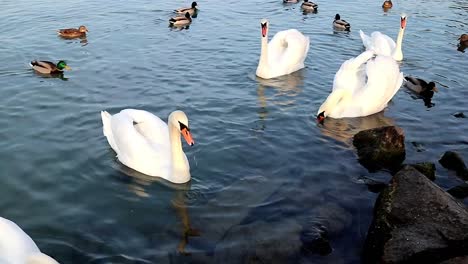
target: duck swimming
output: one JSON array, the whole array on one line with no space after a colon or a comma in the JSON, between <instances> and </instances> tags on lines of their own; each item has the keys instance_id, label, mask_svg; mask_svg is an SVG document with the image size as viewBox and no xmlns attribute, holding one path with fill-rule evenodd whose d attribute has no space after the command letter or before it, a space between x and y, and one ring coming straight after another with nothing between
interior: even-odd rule
<instances>
[{"instance_id":1,"label":"duck swimming","mask_svg":"<svg viewBox=\"0 0 468 264\"><path fill-rule=\"evenodd\" d=\"M305 1L301 4L301 8L306 11L317 11L318 7L318 5L312 2L309 2L309 0L303 0Z\"/></svg>"},{"instance_id":2,"label":"duck swimming","mask_svg":"<svg viewBox=\"0 0 468 264\"><path fill-rule=\"evenodd\" d=\"M46 61L32 61L30 62L30 66L36 71L42 74L47 74L62 73L64 69L65 70L71 70L71 68L67 65L65 61L61 60L56 64L52 63L54 62Z\"/></svg>"},{"instance_id":3,"label":"duck swimming","mask_svg":"<svg viewBox=\"0 0 468 264\"><path fill-rule=\"evenodd\" d=\"M187 25L191 24L192 20L192 19L189 12L187 12L186 11L185 16L182 16L172 17L169 21L170 26L181 27L187 26Z\"/></svg>"},{"instance_id":4,"label":"duck swimming","mask_svg":"<svg viewBox=\"0 0 468 264\"><path fill-rule=\"evenodd\" d=\"M341 19L340 15L338 14L336 14L333 22L333 26L337 29L339 29L349 31L350 29L350 24L346 21Z\"/></svg>"},{"instance_id":5,"label":"duck swimming","mask_svg":"<svg viewBox=\"0 0 468 264\"><path fill-rule=\"evenodd\" d=\"M391 0L387 0L383 2L382 7L382 8L387 9L392 8L393 4Z\"/></svg>"},{"instance_id":6,"label":"duck swimming","mask_svg":"<svg viewBox=\"0 0 468 264\"><path fill-rule=\"evenodd\" d=\"M198 10L198 7L197 2L192 2L191 7L180 8L173 11L179 14L184 14L188 12L192 17Z\"/></svg>"},{"instance_id":7,"label":"duck swimming","mask_svg":"<svg viewBox=\"0 0 468 264\"><path fill-rule=\"evenodd\" d=\"M405 76L407 77L404 77L406 81L404 85L405 86L412 91L416 93L425 98L432 98L434 93L434 92L438 92L438 90L434 82L430 82L428 83L422 79L409 76Z\"/></svg>"},{"instance_id":8,"label":"duck swimming","mask_svg":"<svg viewBox=\"0 0 468 264\"><path fill-rule=\"evenodd\" d=\"M60 29L57 32L59 36L66 38L73 38L84 37L86 36L86 32L88 32L88 30L85 26L81 25L77 30L76 28Z\"/></svg>"}]
</instances>

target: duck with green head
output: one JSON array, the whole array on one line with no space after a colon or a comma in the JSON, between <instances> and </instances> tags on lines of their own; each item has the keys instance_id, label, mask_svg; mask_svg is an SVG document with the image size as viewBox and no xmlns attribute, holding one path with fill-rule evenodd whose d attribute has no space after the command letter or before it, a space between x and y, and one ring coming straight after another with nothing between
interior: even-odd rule
<instances>
[{"instance_id":1,"label":"duck with green head","mask_svg":"<svg viewBox=\"0 0 468 264\"><path fill-rule=\"evenodd\" d=\"M35 60L37 61L32 61L30 62L30 66L36 71L43 74L47 74L62 73L64 69L65 70L71 70L71 68L67 65L65 61L61 60L56 64L52 62L48 61L39 61Z\"/></svg>"}]
</instances>

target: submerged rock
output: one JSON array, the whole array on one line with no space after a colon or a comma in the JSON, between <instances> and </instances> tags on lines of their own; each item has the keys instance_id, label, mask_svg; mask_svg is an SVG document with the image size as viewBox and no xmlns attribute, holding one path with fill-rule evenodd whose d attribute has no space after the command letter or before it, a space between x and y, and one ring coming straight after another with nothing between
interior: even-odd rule
<instances>
[{"instance_id":1,"label":"submerged rock","mask_svg":"<svg viewBox=\"0 0 468 264\"><path fill-rule=\"evenodd\" d=\"M232 227L217 246L214 255L214 263L291 263L299 257L302 247L301 234L302 230L302 226L292 219L282 220L284 221L272 222L258 221L243 225L239 225Z\"/></svg>"},{"instance_id":2,"label":"submerged rock","mask_svg":"<svg viewBox=\"0 0 468 264\"><path fill-rule=\"evenodd\" d=\"M419 162L421 163L410 164L408 165L414 168L424 175L433 182L435 179L435 175L436 167L434 163L430 162Z\"/></svg>"},{"instance_id":3,"label":"submerged rock","mask_svg":"<svg viewBox=\"0 0 468 264\"><path fill-rule=\"evenodd\" d=\"M453 151L446 151L442 157L439 161L440 164L444 167L450 170L454 170L459 177L465 180L468 180L468 170L463 160L457 152Z\"/></svg>"},{"instance_id":4,"label":"submerged rock","mask_svg":"<svg viewBox=\"0 0 468 264\"><path fill-rule=\"evenodd\" d=\"M467 183L463 183L446 191L454 197L459 199L463 199L467 197L468 197L468 184Z\"/></svg>"},{"instance_id":5,"label":"submerged rock","mask_svg":"<svg viewBox=\"0 0 468 264\"><path fill-rule=\"evenodd\" d=\"M463 112L459 112L452 115L455 117L458 118L466 118L465 114Z\"/></svg>"},{"instance_id":6,"label":"submerged rock","mask_svg":"<svg viewBox=\"0 0 468 264\"><path fill-rule=\"evenodd\" d=\"M374 210L374 218L369 230L364 247L363 258L364 263L438 263L458 257L468 255L468 209L415 169L407 165L392 178L389 186L379 195Z\"/></svg>"},{"instance_id":7,"label":"submerged rock","mask_svg":"<svg viewBox=\"0 0 468 264\"><path fill-rule=\"evenodd\" d=\"M401 128L393 126L387 126L378 128L361 131L354 136L353 141L354 146L356 147L360 163L370 171L376 171L380 169L385 169L394 170L398 169L405 158L404 132Z\"/></svg>"},{"instance_id":8,"label":"submerged rock","mask_svg":"<svg viewBox=\"0 0 468 264\"><path fill-rule=\"evenodd\" d=\"M381 192L387 185L385 182L378 181L364 176L362 176L358 178L359 181L366 185L367 185L367 187L370 192L377 193Z\"/></svg>"}]
</instances>

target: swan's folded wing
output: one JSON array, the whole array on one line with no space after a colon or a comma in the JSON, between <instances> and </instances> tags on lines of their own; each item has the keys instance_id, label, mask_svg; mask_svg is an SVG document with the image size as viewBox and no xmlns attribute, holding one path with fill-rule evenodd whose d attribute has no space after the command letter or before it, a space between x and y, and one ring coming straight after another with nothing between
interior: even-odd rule
<instances>
[{"instance_id":1,"label":"swan's folded wing","mask_svg":"<svg viewBox=\"0 0 468 264\"><path fill-rule=\"evenodd\" d=\"M397 63L393 58L386 56L378 56L373 60L369 61L366 66L367 79L367 83L360 91L358 97L358 101L363 102L363 111L366 113L375 113L384 109L399 89L403 81L403 75L400 71Z\"/></svg>"},{"instance_id":2,"label":"swan's folded wing","mask_svg":"<svg viewBox=\"0 0 468 264\"><path fill-rule=\"evenodd\" d=\"M288 66L294 68L299 66L303 67L303 64L308 52L309 48L309 38L303 35L302 33L295 29L288 29L290 30L281 31L275 34L274 36L268 44L268 50L269 62L276 65L281 65Z\"/></svg>"},{"instance_id":3,"label":"swan's folded wing","mask_svg":"<svg viewBox=\"0 0 468 264\"><path fill-rule=\"evenodd\" d=\"M167 126L163 121L148 112L140 110L127 109L113 116L111 121L113 137L118 149L117 155L119 160L127 166L148 174L152 171L165 171L169 165L167 163L167 156L170 152L169 138Z\"/></svg>"},{"instance_id":4,"label":"swan's folded wing","mask_svg":"<svg viewBox=\"0 0 468 264\"><path fill-rule=\"evenodd\" d=\"M354 94L357 90L362 88L365 84L366 78L365 67L365 63L374 56L373 51L365 51L358 56L354 58L348 60L343 63L340 68L335 75L333 86L333 91L340 89L347 89L351 91L351 94Z\"/></svg>"},{"instance_id":5,"label":"swan's folded wing","mask_svg":"<svg viewBox=\"0 0 468 264\"><path fill-rule=\"evenodd\" d=\"M376 54L379 55L391 56L393 51L394 50L396 45L394 41L390 37L386 35L376 31L371 34L371 48L374 49Z\"/></svg>"}]
</instances>

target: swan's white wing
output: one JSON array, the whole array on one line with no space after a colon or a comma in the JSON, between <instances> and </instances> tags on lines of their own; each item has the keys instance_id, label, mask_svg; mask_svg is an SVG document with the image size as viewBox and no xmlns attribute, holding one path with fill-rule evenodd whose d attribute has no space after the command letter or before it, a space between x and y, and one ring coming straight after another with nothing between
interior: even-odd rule
<instances>
[{"instance_id":1,"label":"swan's white wing","mask_svg":"<svg viewBox=\"0 0 468 264\"><path fill-rule=\"evenodd\" d=\"M119 160L127 166L143 173L153 176L167 177L170 169L170 147L169 134L167 126L162 120L150 113L142 110L126 109L117 114L112 116L111 121L111 125L112 137L116 147L115 151Z\"/></svg>"},{"instance_id":2,"label":"swan's white wing","mask_svg":"<svg viewBox=\"0 0 468 264\"><path fill-rule=\"evenodd\" d=\"M28 256L36 253L40 253L40 251L32 239L19 227L13 222L7 219L0 217L0 262L3 261L7 263L25 263Z\"/></svg>"},{"instance_id":3,"label":"swan's white wing","mask_svg":"<svg viewBox=\"0 0 468 264\"><path fill-rule=\"evenodd\" d=\"M403 81L403 75L400 71L397 63L393 58L386 56L377 56L374 60L370 60L366 65L367 81L366 85L361 89L359 89L355 102L362 106L362 115L369 115L382 111L386 107L388 102L392 99L401 86Z\"/></svg>"},{"instance_id":4,"label":"swan's white wing","mask_svg":"<svg viewBox=\"0 0 468 264\"><path fill-rule=\"evenodd\" d=\"M310 43L309 38L304 36L302 33L295 29L288 29L290 30L281 31L275 34L274 36L268 44L268 48L269 64L273 66L287 74L300 69L304 67L304 61L307 55L309 49Z\"/></svg>"},{"instance_id":5,"label":"swan's white wing","mask_svg":"<svg viewBox=\"0 0 468 264\"><path fill-rule=\"evenodd\" d=\"M359 56L348 60L343 63L340 68L335 75L333 85L333 91L340 89L349 89L353 94L355 90L364 86L366 77L365 74L364 65L368 60L374 56L373 50L362 52Z\"/></svg>"},{"instance_id":6,"label":"swan's white wing","mask_svg":"<svg viewBox=\"0 0 468 264\"><path fill-rule=\"evenodd\" d=\"M365 48L367 49L365 50L368 50L372 48L372 43L371 38L367 35L361 30L359 31L361 39Z\"/></svg>"}]
</instances>

